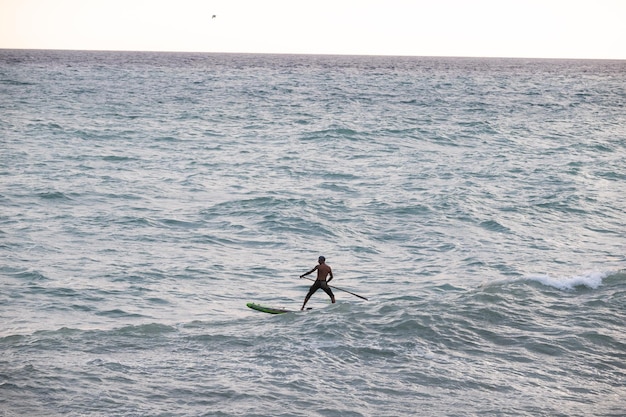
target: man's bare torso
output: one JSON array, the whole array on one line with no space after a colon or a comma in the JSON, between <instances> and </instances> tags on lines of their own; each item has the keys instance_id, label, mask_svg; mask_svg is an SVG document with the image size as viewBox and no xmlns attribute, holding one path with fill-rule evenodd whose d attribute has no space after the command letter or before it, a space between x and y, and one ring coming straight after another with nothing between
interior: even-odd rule
<instances>
[{"instance_id":1,"label":"man's bare torso","mask_svg":"<svg viewBox=\"0 0 626 417\"><path fill-rule=\"evenodd\" d=\"M326 281L328 275L332 274L331 269L332 268L324 263L317 266L317 280L322 281Z\"/></svg>"}]
</instances>

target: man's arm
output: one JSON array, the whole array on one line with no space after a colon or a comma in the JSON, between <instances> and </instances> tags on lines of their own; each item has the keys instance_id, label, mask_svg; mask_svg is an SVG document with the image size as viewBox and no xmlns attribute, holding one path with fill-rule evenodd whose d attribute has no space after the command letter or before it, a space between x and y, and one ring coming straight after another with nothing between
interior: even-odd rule
<instances>
[{"instance_id":1,"label":"man's arm","mask_svg":"<svg viewBox=\"0 0 626 417\"><path fill-rule=\"evenodd\" d=\"M334 278L333 273L331 268L329 266L329 279L328 277L327 282L329 282Z\"/></svg>"},{"instance_id":2,"label":"man's arm","mask_svg":"<svg viewBox=\"0 0 626 417\"><path fill-rule=\"evenodd\" d=\"M302 278L307 275L311 274L313 272L318 269L318 266L315 266L314 268L307 272L301 275L300 278Z\"/></svg>"}]
</instances>

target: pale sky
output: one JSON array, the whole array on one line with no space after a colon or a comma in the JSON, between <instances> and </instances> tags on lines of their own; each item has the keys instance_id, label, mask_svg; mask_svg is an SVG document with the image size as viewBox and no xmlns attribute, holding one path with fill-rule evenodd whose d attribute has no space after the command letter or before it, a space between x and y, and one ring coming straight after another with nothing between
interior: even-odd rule
<instances>
[{"instance_id":1,"label":"pale sky","mask_svg":"<svg viewBox=\"0 0 626 417\"><path fill-rule=\"evenodd\" d=\"M0 49L46 49L221 52L333 54L497 57L572 58L626 59L626 0L306 0L0 0Z\"/></svg>"}]
</instances>

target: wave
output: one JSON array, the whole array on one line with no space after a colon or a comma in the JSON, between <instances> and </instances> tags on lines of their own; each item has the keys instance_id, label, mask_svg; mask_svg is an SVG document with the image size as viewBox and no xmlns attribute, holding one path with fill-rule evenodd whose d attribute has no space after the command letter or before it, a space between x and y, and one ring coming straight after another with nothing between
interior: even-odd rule
<instances>
[{"instance_id":1,"label":"wave","mask_svg":"<svg viewBox=\"0 0 626 417\"><path fill-rule=\"evenodd\" d=\"M545 286L553 287L562 290L572 290L578 287L586 287L592 289L596 289L601 286L604 279L612 273L608 272L589 272L581 275L559 278L546 275L534 276L527 277L526 280L538 282Z\"/></svg>"},{"instance_id":2,"label":"wave","mask_svg":"<svg viewBox=\"0 0 626 417\"><path fill-rule=\"evenodd\" d=\"M65 194L61 192L57 191L50 191L48 192L42 192L37 195L42 199L47 200L73 200Z\"/></svg>"},{"instance_id":3,"label":"wave","mask_svg":"<svg viewBox=\"0 0 626 417\"><path fill-rule=\"evenodd\" d=\"M0 79L0 84L2 84L12 86L32 86L36 85L35 83L22 81L18 80L8 79Z\"/></svg>"}]
</instances>

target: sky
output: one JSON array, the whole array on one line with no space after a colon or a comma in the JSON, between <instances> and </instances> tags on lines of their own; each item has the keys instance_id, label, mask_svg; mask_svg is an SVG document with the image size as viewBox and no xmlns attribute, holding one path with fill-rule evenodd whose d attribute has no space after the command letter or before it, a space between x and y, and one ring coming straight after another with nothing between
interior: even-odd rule
<instances>
[{"instance_id":1,"label":"sky","mask_svg":"<svg viewBox=\"0 0 626 417\"><path fill-rule=\"evenodd\" d=\"M262 53L437 56L555 58L626 59L626 0L305 0L0 0L0 49L50 49Z\"/></svg>"}]
</instances>

